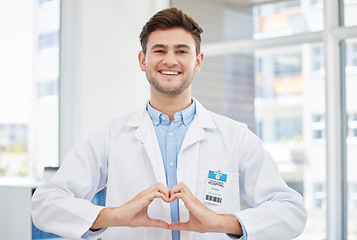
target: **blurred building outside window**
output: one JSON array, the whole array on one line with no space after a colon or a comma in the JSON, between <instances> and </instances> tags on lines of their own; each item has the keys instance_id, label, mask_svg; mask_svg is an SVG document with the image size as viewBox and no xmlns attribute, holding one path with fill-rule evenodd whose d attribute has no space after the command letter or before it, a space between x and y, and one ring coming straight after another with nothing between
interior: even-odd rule
<instances>
[{"instance_id":1,"label":"blurred building outside window","mask_svg":"<svg viewBox=\"0 0 357 240\"><path fill-rule=\"evenodd\" d=\"M12 1L0 1L0 27L3 33L0 39L0 69L0 177L41 178L45 167L58 167L59 163L58 154L58 135L59 123L58 119L59 63L60 33L60 0L55 0L16 0Z\"/></svg>"}]
</instances>

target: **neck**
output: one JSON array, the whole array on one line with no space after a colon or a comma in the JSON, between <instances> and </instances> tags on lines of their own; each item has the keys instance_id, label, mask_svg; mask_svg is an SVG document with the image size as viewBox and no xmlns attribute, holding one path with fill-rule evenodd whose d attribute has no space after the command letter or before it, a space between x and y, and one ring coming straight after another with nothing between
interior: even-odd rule
<instances>
[{"instance_id":1,"label":"neck","mask_svg":"<svg viewBox=\"0 0 357 240\"><path fill-rule=\"evenodd\" d=\"M174 114L183 110L189 107L192 103L191 95L189 92L188 94L174 95L176 96L167 95L163 95L159 97L156 95L151 94L150 105L157 110L163 113L169 117L170 121L174 121Z\"/></svg>"}]
</instances>

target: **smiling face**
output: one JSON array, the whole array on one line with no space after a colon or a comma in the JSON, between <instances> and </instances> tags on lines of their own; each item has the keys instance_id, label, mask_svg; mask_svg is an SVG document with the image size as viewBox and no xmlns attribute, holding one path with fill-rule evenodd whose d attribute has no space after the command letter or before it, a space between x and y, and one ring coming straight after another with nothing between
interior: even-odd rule
<instances>
[{"instance_id":1,"label":"smiling face","mask_svg":"<svg viewBox=\"0 0 357 240\"><path fill-rule=\"evenodd\" d=\"M194 73L199 71L201 67L203 59L203 53L196 54L195 42L191 34L182 28L173 28L168 30L157 30L151 33L148 39L146 52L146 56L142 51L139 54L139 61L141 70L146 72L146 75L151 87L151 95L157 96L161 94L173 96L184 94L190 95L190 88Z\"/></svg>"}]
</instances>

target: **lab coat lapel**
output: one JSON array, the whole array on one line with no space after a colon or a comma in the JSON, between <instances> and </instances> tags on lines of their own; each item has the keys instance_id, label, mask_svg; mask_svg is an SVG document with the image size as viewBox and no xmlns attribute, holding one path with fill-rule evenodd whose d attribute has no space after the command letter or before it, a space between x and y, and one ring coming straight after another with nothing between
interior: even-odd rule
<instances>
[{"instance_id":1,"label":"lab coat lapel","mask_svg":"<svg viewBox=\"0 0 357 240\"><path fill-rule=\"evenodd\" d=\"M211 129L216 128L216 126L212 119L211 112L210 112L203 107L195 98L196 104L196 114L194 119L192 123L187 132L181 147L181 152L190 146L202 140L207 137L207 133L206 133L205 129Z\"/></svg>"},{"instance_id":2,"label":"lab coat lapel","mask_svg":"<svg viewBox=\"0 0 357 240\"><path fill-rule=\"evenodd\" d=\"M184 139L183 144L182 142L181 152L190 146L202 140L207 137L207 135L197 119L197 116L196 116L188 130Z\"/></svg>"},{"instance_id":3,"label":"lab coat lapel","mask_svg":"<svg viewBox=\"0 0 357 240\"><path fill-rule=\"evenodd\" d=\"M166 187L166 178L163 163L162 157L160 149L154 128L151 120L149 116L145 110L139 118L137 122L137 129L133 135L142 143L145 150L151 162L157 182L162 182Z\"/></svg>"}]
</instances>

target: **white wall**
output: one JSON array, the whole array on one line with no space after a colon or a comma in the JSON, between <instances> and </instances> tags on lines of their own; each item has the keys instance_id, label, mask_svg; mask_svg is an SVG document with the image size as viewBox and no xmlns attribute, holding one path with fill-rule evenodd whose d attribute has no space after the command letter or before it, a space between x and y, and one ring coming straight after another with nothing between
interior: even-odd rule
<instances>
[{"instance_id":1,"label":"white wall","mask_svg":"<svg viewBox=\"0 0 357 240\"><path fill-rule=\"evenodd\" d=\"M142 27L155 12L169 6L169 0L150 0L146 1L136 0L127 1L111 0L62 0L61 72L60 103L60 155L61 161L71 148L90 131L104 121L112 119L132 111L144 105L149 96L149 86L144 74L139 68L137 56L140 49L139 36Z\"/></svg>"}]
</instances>

